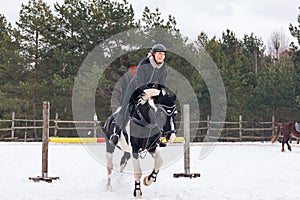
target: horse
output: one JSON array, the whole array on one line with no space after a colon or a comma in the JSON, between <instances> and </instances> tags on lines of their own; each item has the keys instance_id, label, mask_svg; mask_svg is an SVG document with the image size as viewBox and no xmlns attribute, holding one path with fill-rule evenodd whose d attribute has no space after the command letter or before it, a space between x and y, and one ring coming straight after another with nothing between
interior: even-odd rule
<instances>
[{"instance_id":1,"label":"horse","mask_svg":"<svg viewBox=\"0 0 300 200\"><path fill-rule=\"evenodd\" d=\"M151 154L154 159L154 167L150 175L144 177L143 182L144 186L149 186L154 182L156 182L157 175L163 162L159 149L162 145L161 141L161 137L166 137L166 140L172 143L176 137L176 131L175 118L177 113L176 106L176 94L171 95L162 87L156 84L151 85L147 87L142 86L135 91L131 97L128 108L129 114L129 119L125 129L121 131L117 146L109 142L109 138L114 134L116 134L118 126L116 125L115 118L119 111L118 110L110 116L107 119L104 126L104 132L106 140L106 147L107 169L108 176L106 186L106 190L111 190L111 175L113 168L112 160L114 151L116 147L124 151L120 164L120 171L122 172L131 156L133 164L135 181L133 195L136 199L142 197L141 183L142 172L139 161L139 157L143 158L143 155L148 152Z\"/></svg>"},{"instance_id":2,"label":"horse","mask_svg":"<svg viewBox=\"0 0 300 200\"><path fill-rule=\"evenodd\" d=\"M292 150L290 144L289 146L289 141L292 135L293 136L297 138L300 138L300 130L297 131L296 129L298 124L297 123L293 121L289 121L289 122L282 123L282 126L281 124L277 124L276 127L276 135L271 138L271 142L273 143L278 139L280 131L283 136L282 141L281 140L282 146L281 151L284 152L285 152L284 146L285 144L288 146L288 150L290 151Z\"/></svg>"}]
</instances>

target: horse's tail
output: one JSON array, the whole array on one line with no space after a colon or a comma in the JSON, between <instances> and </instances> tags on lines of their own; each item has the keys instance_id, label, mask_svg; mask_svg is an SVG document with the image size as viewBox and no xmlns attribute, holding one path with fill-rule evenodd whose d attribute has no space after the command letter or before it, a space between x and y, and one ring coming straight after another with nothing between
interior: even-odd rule
<instances>
[{"instance_id":1,"label":"horse's tail","mask_svg":"<svg viewBox=\"0 0 300 200\"><path fill-rule=\"evenodd\" d=\"M277 124L276 127L276 135L271 138L271 142L273 143L278 139L280 130L281 129L280 124Z\"/></svg>"}]
</instances>

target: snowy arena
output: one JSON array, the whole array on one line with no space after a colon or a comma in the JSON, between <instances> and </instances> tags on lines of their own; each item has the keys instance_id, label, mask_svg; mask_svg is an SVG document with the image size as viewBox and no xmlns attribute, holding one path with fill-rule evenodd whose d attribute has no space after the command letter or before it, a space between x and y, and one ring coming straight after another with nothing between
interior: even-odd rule
<instances>
[{"instance_id":1,"label":"snowy arena","mask_svg":"<svg viewBox=\"0 0 300 200\"><path fill-rule=\"evenodd\" d=\"M173 178L174 173L183 172L184 165L183 156L173 161L167 161L158 174L157 181L148 187L142 185L143 199L168 200L206 199L211 200L272 200L276 199L281 200L300 199L296 192L300 182L300 144L292 143L293 152L280 152L281 144L278 142L274 144L261 142L249 143L219 143L211 144L199 143L191 145L191 172L201 173L201 178ZM124 199L133 199L134 178L132 173L126 171L122 173L118 171L117 166L112 175L112 191L106 191L105 186L107 175L105 164L95 157L84 144L65 144L49 143L49 176L57 176L60 180L55 180L51 183L30 181L29 177L41 175L41 158L42 143L4 143L0 144L1 171L0 178L0 200L90 200L103 199L107 200ZM173 144L161 150L164 161L167 160L168 154L180 152L183 148L183 144ZM212 145L212 150L206 157L200 158L199 153L203 146ZM105 154L105 143L89 144L99 151L99 155ZM118 165L119 161L116 157L114 165ZM131 159L127 165L130 170Z\"/></svg>"}]
</instances>

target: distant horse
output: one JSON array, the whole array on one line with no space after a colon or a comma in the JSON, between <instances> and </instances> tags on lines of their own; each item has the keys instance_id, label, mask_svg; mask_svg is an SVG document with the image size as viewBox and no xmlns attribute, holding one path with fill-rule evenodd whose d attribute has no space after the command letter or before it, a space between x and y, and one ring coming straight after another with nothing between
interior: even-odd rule
<instances>
[{"instance_id":1,"label":"distant horse","mask_svg":"<svg viewBox=\"0 0 300 200\"><path fill-rule=\"evenodd\" d=\"M292 121L289 122L282 123L282 125L278 124L277 123L276 130L276 134L271 140L272 144L273 143L278 139L280 131L283 137L281 142L282 144L282 146L281 151L284 152L284 145L287 144L289 150L291 151L291 146L289 145L289 141L292 135L296 137L296 138L300 138L300 132L296 130L296 123Z\"/></svg>"},{"instance_id":2,"label":"distant horse","mask_svg":"<svg viewBox=\"0 0 300 200\"><path fill-rule=\"evenodd\" d=\"M124 131L122 130L117 146L117 147L125 152L121 159L120 168L122 172L132 154L133 158L133 162L135 179L135 186L133 194L135 198L140 198L142 195L140 183L142 172L139 161L139 156L142 157L148 151L154 159L154 168L151 174L143 178L144 185L148 186L155 182L160 168L163 162L159 150L161 136L165 136L168 141L173 142L176 137L175 117L177 112L175 103L177 94L171 95L161 86L152 84L152 88L144 89L138 88L133 94L129 104L129 111L130 115L128 123ZM112 159L115 146L109 142L109 138L116 133L117 125L116 127L115 117L118 111L115 111L107 120L104 126L104 131L106 138L106 152L107 164L108 178L106 186L108 190L111 190L111 175L113 168Z\"/></svg>"}]
</instances>

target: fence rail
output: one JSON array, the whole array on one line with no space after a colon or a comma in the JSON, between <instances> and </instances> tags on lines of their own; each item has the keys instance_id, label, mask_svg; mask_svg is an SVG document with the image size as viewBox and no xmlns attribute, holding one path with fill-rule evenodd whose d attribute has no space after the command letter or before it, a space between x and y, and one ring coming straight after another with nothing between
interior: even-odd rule
<instances>
[{"instance_id":1,"label":"fence rail","mask_svg":"<svg viewBox=\"0 0 300 200\"><path fill-rule=\"evenodd\" d=\"M195 121L190 121L191 126L190 130L196 134L192 136L193 140L191 141L202 141L208 132L210 131L221 130L213 126L221 123L224 124L221 134L217 139L221 141L234 141L257 140L269 140L275 133L275 119L273 116L271 121L267 122L259 122L253 123L242 120L241 114L238 121L232 122L215 122L210 120L208 115L207 120ZM43 120L21 119L17 119L14 112L11 119L0 120L0 141L41 141L42 137ZM80 129L85 131L86 129L87 137L103 137L100 130L103 126L105 122L99 121L96 113L94 116L94 120L88 121L72 121L59 119L58 115L56 112L55 119L49 120L49 124L50 136L59 137L78 137L76 130ZM183 131L179 127L178 131L178 135L183 135ZM196 127L192 126L197 123Z\"/></svg>"}]
</instances>

